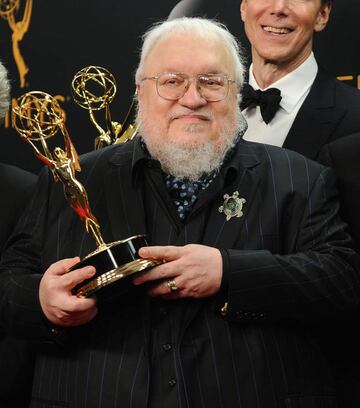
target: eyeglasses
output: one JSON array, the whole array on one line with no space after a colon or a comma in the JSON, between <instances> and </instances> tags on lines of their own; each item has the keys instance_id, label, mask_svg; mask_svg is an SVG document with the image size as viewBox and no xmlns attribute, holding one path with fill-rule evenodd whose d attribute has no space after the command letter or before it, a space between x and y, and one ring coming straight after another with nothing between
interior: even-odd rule
<instances>
[{"instance_id":1,"label":"eyeglasses","mask_svg":"<svg viewBox=\"0 0 360 408\"><path fill-rule=\"evenodd\" d=\"M222 74L200 74L192 77L184 73L176 72L167 72L151 77L145 77L141 79L141 81L148 80L156 80L156 87L158 95L164 99L169 100L177 100L183 97L189 88L191 80L195 79L197 89L202 98L209 102L215 102L223 100L227 97L229 90L229 84L235 83L235 81Z\"/></svg>"}]
</instances>

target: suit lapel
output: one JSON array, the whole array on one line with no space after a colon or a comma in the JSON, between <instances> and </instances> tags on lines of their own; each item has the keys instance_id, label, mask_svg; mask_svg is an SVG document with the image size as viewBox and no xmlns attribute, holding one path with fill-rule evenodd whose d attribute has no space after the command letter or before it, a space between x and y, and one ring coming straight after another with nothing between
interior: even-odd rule
<instances>
[{"instance_id":1,"label":"suit lapel","mask_svg":"<svg viewBox=\"0 0 360 408\"><path fill-rule=\"evenodd\" d=\"M227 186L215 200L215 203L209 218L206 230L204 235L203 244L219 248L232 248L235 246L240 249L242 244L239 240L240 233L247 216L250 210L252 202L261 181L261 162L259 157L256 153L252 143L242 141L236 154L234 161L238 167L238 175L235 181ZM246 202L242 207L243 215L240 217L234 217L227 221L225 214L220 212L219 208L223 203L225 194L232 196L236 190L239 194L239 199L245 198ZM182 317L181 337L190 323L195 316L206 303L212 300L194 300L190 299Z\"/></svg>"},{"instance_id":2,"label":"suit lapel","mask_svg":"<svg viewBox=\"0 0 360 408\"><path fill-rule=\"evenodd\" d=\"M123 239L140 234L145 234L145 223L142 193L133 185L131 170L132 166L133 148L133 144L128 142L128 146L123 149L115 149L115 153L109 161L108 166L108 171L104 173L105 196L107 208L109 216L109 222L112 233L115 240Z\"/></svg>"},{"instance_id":3,"label":"suit lapel","mask_svg":"<svg viewBox=\"0 0 360 408\"><path fill-rule=\"evenodd\" d=\"M252 203L254 197L261 179L260 174L260 160L249 143L244 141L240 144L239 149L234 160L239 164L236 180L227 186L215 201L215 205L211 214L205 234L204 239L204 245L214 246L220 248L232 248L237 240ZM225 200L224 195L232 196L234 193L238 193L238 199L245 199L246 201L243 205L242 210L243 214L239 217L233 217L228 220L223 212L220 212L219 207L223 205Z\"/></svg>"},{"instance_id":4,"label":"suit lapel","mask_svg":"<svg viewBox=\"0 0 360 408\"><path fill-rule=\"evenodd\" d=\"M322 146L328 142L337 125L345 113L344 109L336 106L335 93L335 80L326 74L320 69L311 88L311 89L302 106L299 111L284 143L283 147L296 151L312 159L316 158Z\"/></svg>"}]
</instances>

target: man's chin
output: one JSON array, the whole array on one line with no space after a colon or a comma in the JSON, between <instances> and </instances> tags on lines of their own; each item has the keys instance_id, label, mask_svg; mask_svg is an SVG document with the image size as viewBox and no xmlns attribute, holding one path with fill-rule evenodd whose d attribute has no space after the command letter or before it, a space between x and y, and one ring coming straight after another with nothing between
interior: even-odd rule
<instances>
[{"instance_id":1,"label":"man's chin","mask_svg":"<svg viewBox=\"0 0 360 408\"><path fill-rule=\"evenodd\" d=\"M179 148L189 149L198 147L205 142L209 141L209 132L187 132L181 131L183 132L178 132L172 133L169 139L173 145Z\"/></svg>"}]
</instances>

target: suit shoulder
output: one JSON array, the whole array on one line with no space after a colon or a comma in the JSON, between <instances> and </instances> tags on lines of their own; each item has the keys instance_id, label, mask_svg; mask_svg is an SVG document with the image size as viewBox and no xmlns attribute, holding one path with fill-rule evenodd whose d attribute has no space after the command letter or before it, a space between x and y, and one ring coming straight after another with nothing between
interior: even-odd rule
<instances>
[{"instance_id":1,"label":"suit shoulder","mask_svg":"<svg viewBox=\"0 0 360 408\"><path fill-rule=\"evenodd\" d=\"M356 88L338 79L323 69L320 68L319 71L318 76L316 80L328 87L333 86L335 90L336 98L336 104L339 105L345 103L346 105L350 102L359 106L360 104L360 91Z\"/></svg>"},{"instance_id":2,"label":"suit shoulder","mask_svg":"<svg viewBox=\"0 0 360 408\"><path fill-rule=\"evenodd\" d=\"M125 143L112 145L80 155L80 159L81 165L88 166L96 165L107 163L112 160L118 161L117 160L119 157L126 158L131 158L133 153L134 147L134 141L130 141Z\"/></svg>"},{"instance_id":3,"label":"suit shoulder","mask_svg":"<svg viewBox=\"0 0 360 408\"><path fill-rule=\"evenodd\" d=\"M341 102L343 100L348 100L355 104L357 105L355 106L360 106L360 90L341 81L337 79L334 79L338 98L341 98Z\"/></svg>"},{"instance_id":4,"label":"suit shoulder","mask_svg":"<svg viewBox=\"0 0 360 408\"><path fill-rule=\"evenodd\" d=\"M30 188L36 184L37 176L30 172L20 168L8 164L0 163L0 181L2 186L5 187L5 190L17 190L15 189L24 190Z\"/></svg>"},{"instance_id":5,"label":"suit shoulder","mask_svg":"<svg viewBox=\"0 0 360 408\"><path fill-rule=\"evenodd\" d=\"M360 141L360 132L359 132L344 137L336 140L325 146L329 147L332 151L345 151L343 150L349 151L353 151L357 152L357 156L359 159Z\"/></svg>"},{"instance_id":6,"label":"suit shoulder","mask_svg":"<svg viewBox=\"0 0 360 408\"><path fill-rule=\"evenodd\" d=\"M320 159L327 164L331 162L333 166L336 163L340 165L344 168L359 167L360 161L359 162L360 150L360 133L355 133L336 140L324 146L319 157Z\"/></svg>"},{"instance_id":7,"label":"suit shoulder","mask_svg":"<svg viewBox=\"0 0 360 408\"><path fill-rule=\"evenodd\" d=\"M285 148L266 144L244 141L243 145L248 149L253 151L256 156L265 164L274 170L280 172L286 169L299 168L307 169L314 173L319 173L325 169L323 165L310 159L299 153Z\"/></svg>"}]
</instances>

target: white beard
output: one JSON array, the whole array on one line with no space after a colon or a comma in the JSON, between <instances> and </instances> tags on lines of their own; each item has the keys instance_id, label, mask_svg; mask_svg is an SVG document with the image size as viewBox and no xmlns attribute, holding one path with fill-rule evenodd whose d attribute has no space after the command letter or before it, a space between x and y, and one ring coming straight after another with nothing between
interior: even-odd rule
<instances>
[{"instance_id":1,"label":"white beard","mask_svg":"<svg viewBox=\"0 0 360 408\"><path fill-rule=\"evenodd\" d=\"M201 143L191 144L179 146L174 144L171 140L165 138L151 137L155 127L148 125L145 115L138 112L137 121L140 127L139 132L152 158L159 161L162 169L165 173L170 174L179 179L187 179L193 181L197 181L203 176L219 170L223 162L228 151L234 146L238 139L245 131L247 126L245 118L242 115L240 109L237 109L234 119L231 121L229 120L222 125L220 131L220 136L216 144L212 140L207 140ZM196 126L189 125L187 131L196 133Z\"/></svg>"}]
</instances>

